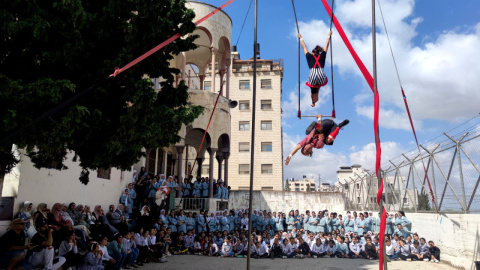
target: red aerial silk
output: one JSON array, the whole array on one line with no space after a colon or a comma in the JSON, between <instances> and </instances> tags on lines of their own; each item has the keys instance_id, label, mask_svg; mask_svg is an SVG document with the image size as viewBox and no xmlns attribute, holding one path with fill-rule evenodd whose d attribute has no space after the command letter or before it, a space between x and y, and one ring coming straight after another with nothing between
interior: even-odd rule
<instances>
[{"instance_id":1,"label":"red aerial silk","mask_svg":"<svg viewBox=\"0 0 480 270\"><path fill-rule=\"evenodd\" d=\"M374 87L374 82L373 78L365 66L352 46L344 31L342 27L335 16L332 12L330 6L326 0L321 0L329 16L333 16L332 20L339 34L360 70L374 94L374 123L375 141L377 146L376 151L376 160L375 165L377 176L380 171L381 155L381 145L380 141L378 124L379 114L379 97L378 92ZM379 265L379 269L383 269L383 256L384 258L383 249L385 232L386 224L386 212L384 207L383 212L381 219L380 230L380 234ZM379 188L377 194L377 204L380 204L381 197L383 192L383 179L381 179Z\"/></svg>"}]
</instances>

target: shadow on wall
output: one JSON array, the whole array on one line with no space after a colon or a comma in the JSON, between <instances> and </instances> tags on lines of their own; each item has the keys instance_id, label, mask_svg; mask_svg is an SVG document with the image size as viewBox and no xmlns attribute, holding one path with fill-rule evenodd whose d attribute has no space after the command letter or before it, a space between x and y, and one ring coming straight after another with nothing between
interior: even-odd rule
<instances>
[{"instance_id":1,"label":"shadow on wall","mask_svg":"<svg viewBox=\"0 0 480 270\"><path fill-rule=\"evenodd\" d=\"M469 268L472 270L478 269L476 267L476 261L480 260L479 259L480 247L480 238L479 234L478 225L477 226L475 237L475 245L473 253L472 264L473 265Z\"/></svg>"}]
</instances>

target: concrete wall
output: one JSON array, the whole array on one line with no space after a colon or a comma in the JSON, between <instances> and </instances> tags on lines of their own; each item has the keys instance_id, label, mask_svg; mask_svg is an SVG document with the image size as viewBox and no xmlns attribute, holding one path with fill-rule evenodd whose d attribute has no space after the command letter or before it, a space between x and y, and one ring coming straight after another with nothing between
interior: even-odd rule
<instances>
[{"instance_id":1,"label":"concrete wall","mask_svg":"<svg viewBox=\"0 0 480 270\"><path fill-rule=\"evenodd\" d=\"M297 208L301 212L305 212L305 210L318 211L327 209L331 212L344 213L344 205L341 193L312 193L276 191L253 191L253 209L267 210L272 212L296 210ZM229 209L239 209L248 208L249 191L231 191L229 199Z\"/></svg>"},{"instance_id":2,"label":"concrete wall","mask_svg":"<svg viewBox=\"0 0 480 270\"><path fill-rule=\"evenodd\" d=\"M106 207L111 204L118 204L121 192L132 179L131 172L122 172L113 168L112 167L110 180L97 178L97 171L90 171L90 182L86 185L82 184L79 180L81 169L78 165L80 161L72 162L73 153L67 155L67 160L64 164L70 169L60 171L52 169L36 169L28 157L24 156L24 151L19 149L21 162L11 174L6 175L4 185L3 191L1 195L5 197L11 196L16 198L14 213L17 213L22 202L29 200L33 203L35 208L40 203L47 203L48 207L52 207L55 202L68 203L72 202L86 204L90 205L92 209L97 204Z\"/></svg>"},{"instance_id":3,"label":"concrete wall","mask_svg":"<svg viewBox=\"0 0 480 270\"><path fill-rule=\"evenodd\" d=\"M474 262L480 260L480 234L479 230L480 224L480 215L476 214L447 214L437 215L439 214L411 213L405 214L413 222L412 231L417 232L420 237L424 237L427 241L432 240L441 250L441 259L449 262L453 265L467 269L476 269Z\"/></svg>"}]
</instances>

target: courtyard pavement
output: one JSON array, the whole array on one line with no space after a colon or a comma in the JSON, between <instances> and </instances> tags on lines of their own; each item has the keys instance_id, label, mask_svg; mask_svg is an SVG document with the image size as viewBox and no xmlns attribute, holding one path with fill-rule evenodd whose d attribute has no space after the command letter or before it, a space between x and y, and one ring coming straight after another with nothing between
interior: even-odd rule
<instances>
[{"instance_id":1,"label":"courtyard pavement","mask_svg":"<svg viewBox=\"0 0 480 270\"><path fill-rule=\"evenodd\" d=\"M372 261L361 259L345 259L327 258L283 259L279 258L274 260L268 259L251 259L251 269L272 270L320 269L338 270L341 269L359 269L378 270L378 261ZM137 269L141 270L168 269L183 270L200 270L204 269L229 270L246 269L247 262L247 258L226 258L190 255L174 255L167 258L168 262L164 263L151 263L147 264ZM411 261L394 261L388 263L388 270L404 270L408 269L425 270L449 270L458 269L444 263L434 263L419 261L409 262Z\"/></svg>"}]
</instances>

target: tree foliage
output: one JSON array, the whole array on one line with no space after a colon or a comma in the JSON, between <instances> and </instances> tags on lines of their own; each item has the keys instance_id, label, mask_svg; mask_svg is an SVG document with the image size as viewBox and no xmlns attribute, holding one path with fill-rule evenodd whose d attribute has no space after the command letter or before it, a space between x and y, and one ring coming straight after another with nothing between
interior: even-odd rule
<instances>
[{"instance_id":1,"label":"tree foliage","mask_svg":"<svg viewBox=\"0 0 480 270\"><path fill-rule=\"evenodd\" d=\"M182 83L177 87L173 86L179 70L170 67L169 62L176 54L196 48L192 41L197 37L189 34L196 28L193 22L194 12L185 7L185 0L107 0L91 1L69 0L36 1L4 0L0 12L1 25L0 56L0 158L0 171L7 172L17 163L11 152L12 144L25 148L36 168L47 167L54 163L61 164L56 168L65 169L64 162L69 151L73 151L83 170L114 167L127 171L143 155L142 146L147 149L166 146L177 142L181 139L177 134L182 124L189 124L202 112L202 108L188 104L187 86ZM105 79L113 72L115 67L121 67L177 32L186 38L179 39L115 78ZM98 82L102 82L94 90L45 119L28 126L33 121ZM149 78L161 77L165 79L161 84L161 92L155 92ZM126 100L134 103L132 107L125 107ZM15 132L26 126L21 132Z\"/></svg>"},{"instance_id":2,"label":"tree foliage","mask_svg":"<svg viewBox=\"0 0 480 270\"><path fill-rule=\"evenodd\" d=\"M431 210L430 202L429 199L428 194L424 191L423 191L420 193L419 194L417 190L418 204L418 210L423 210L427 211Z\"/></svg>"}]
</instances>

